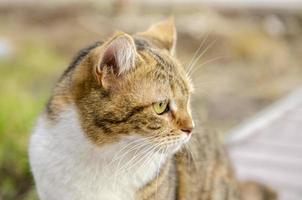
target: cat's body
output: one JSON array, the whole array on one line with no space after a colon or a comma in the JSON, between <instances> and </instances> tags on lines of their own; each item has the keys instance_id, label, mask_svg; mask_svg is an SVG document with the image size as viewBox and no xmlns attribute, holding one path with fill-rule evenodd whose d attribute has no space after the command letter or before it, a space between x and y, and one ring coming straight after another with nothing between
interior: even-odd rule
<instances>
[{"instance_id":1,"label":"cat's body","mask_svg":"<svg viewBox=\"0 0 302 200\"><path fill-rule=\"evenodd\" d=\"M128 139L117 143L108 147L99 148L90 143L83 133L80 126L75 109L71 106L66 112L62 113L60 121L56 125L51 125L45 115L41 117L33 135L32 140L31 156L33 169L35 172L35 179L45 180L37 185L41 199L81 200L124 199L154 199L157 193L158 199L173 200L178 196L178 199L234 199L238 198L238 193L236 183L233 178L226 159L218 141L215 135L202 135L202 133L196 133L193 137L194 139L189 143L191 152L181 152L171 157L157 155L144 167L138 166L134 167L126 172L121 174L116 171L116 165L108 165L114 157L118 160L117 153L121 151L132 139ZM121 155L127 157L120 163L120 168L135 155L131 154L127 155ZM162 166L157 178L158 167ZM222 197L215 198L215 194ZM197 134L201 134L198 139ZM137 198L141 196L145 198Z\"/></svg>"},{"instance_id":2,"label":"cat's body","mask_svg":"<svg viewBox=\"0 0 302 200\"><path fill-rule=\"evenodd\" d=\"M162 199L169 200L230 199L235 200L240 198L236 182L233 177L226 157L222 147L215 135L197 130L191 133L194 126L191 116L189 98L192 91L190 82L181 66L172 56L175 44L175 30L170 20L152 27L147 31L131 36L124 34L119 34L102 44L98 43L82 53L65 72L57 85L44 113L39 120L32 137L30 147L30 161L40 199L45 200L109 200L134 199L141 200ZM189 152L184 146L189 146Z\"/></svg>"}]
</instances>

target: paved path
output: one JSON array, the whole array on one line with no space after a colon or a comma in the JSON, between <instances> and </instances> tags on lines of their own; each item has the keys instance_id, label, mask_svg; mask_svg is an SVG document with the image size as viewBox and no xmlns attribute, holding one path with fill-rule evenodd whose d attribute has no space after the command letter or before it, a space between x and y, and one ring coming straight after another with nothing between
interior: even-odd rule
<instances>
[{"instance_id":1,"label":"paved path","mask_svg":"<svg viewBox=\"0 0 302 200\"><path fill-rule=\"evenodd\" d=\"M279 200L302 200L302 87L293 93L288 97L278 102L266 110L260 113L254 118L248 121L232 131L228 140L228 147L230 156L233 161L238 178L242 180L253 180L260 181L271 186L277 190L279 195Z\"/></svg>"}]
</instances>

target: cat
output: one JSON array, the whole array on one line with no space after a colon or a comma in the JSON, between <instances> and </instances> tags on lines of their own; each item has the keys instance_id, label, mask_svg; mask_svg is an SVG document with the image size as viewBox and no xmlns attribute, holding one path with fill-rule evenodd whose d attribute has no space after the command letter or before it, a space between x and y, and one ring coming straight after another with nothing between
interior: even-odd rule
<instances>
[{"instance_id":1,"label":"cat","mask_svg":"<svg viewBox=\"0 0 302 200\"><path fill-rule=\"evenodd\" d=\"M31 169L34 177L39 197L43 200L149 200L153 199L162 200L169 200L230 199L234 200L241 199L238 184L234 177L227 157L221 144L216 135L195 126L192 116L190 104L190 99L193 92L193 86L185 70L174 55L176 42L176 30L173 19L168 19L151 26L145 31L130 35L126 33L119 32L103 42L99 42L81 51L59 79L44 112L40 117L31 137L29 151Z\"/></svg>"}]
</instances>

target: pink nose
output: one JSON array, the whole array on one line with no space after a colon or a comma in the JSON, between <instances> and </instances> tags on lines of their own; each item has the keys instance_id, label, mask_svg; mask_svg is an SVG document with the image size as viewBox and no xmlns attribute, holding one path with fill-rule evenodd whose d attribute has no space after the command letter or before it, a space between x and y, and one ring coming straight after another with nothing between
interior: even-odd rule
<instances>
[{"instance_id":1,"label":"pink nose","mask_svg":"<svg viewBox=\"0 0 302 200\"><path fill-rule=\"evenodd\" d=\"M193 129L192 127L186 127L188 128L183 128L180 130L188 135L190 135Z\"/></svg>"}]
</instances>

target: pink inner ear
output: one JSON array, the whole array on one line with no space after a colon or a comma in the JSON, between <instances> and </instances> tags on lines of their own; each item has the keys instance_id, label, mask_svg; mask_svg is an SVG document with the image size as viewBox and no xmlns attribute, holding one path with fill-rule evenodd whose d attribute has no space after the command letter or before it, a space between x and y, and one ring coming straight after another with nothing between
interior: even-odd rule
<instances>
[{"instance_id":1,"label":"pink inner ear","mask_svg":"<svg viewBox=\"0 0 302 200\"><path fill-rule=\"evenodd\" d=\"M113 72L116 74L120 73L119 72L119 68L118 63L116 57L116 51L114 46L112 45L110 45L106 50L102 58L102 60L99 67L100 67L101 71L105 66L112 68Z\"/></svg>"},{"instance_id":2,"label":"pink inner ear","mask_svg":"<svg viewBox=\"0 0 302 200\"><path fill-rule=\"evenodd\" d=\"M134 67L135 60L136 56L136 50L135 45L133 39L129 36L125 35L121 35L113 40L107 47L107 48L104 53L102 59L100 63L99 70L102 71L102 68L106 66L112 69L115 74L117 76L127 72L132 68Z\"/></svg>"}]
</instances>

